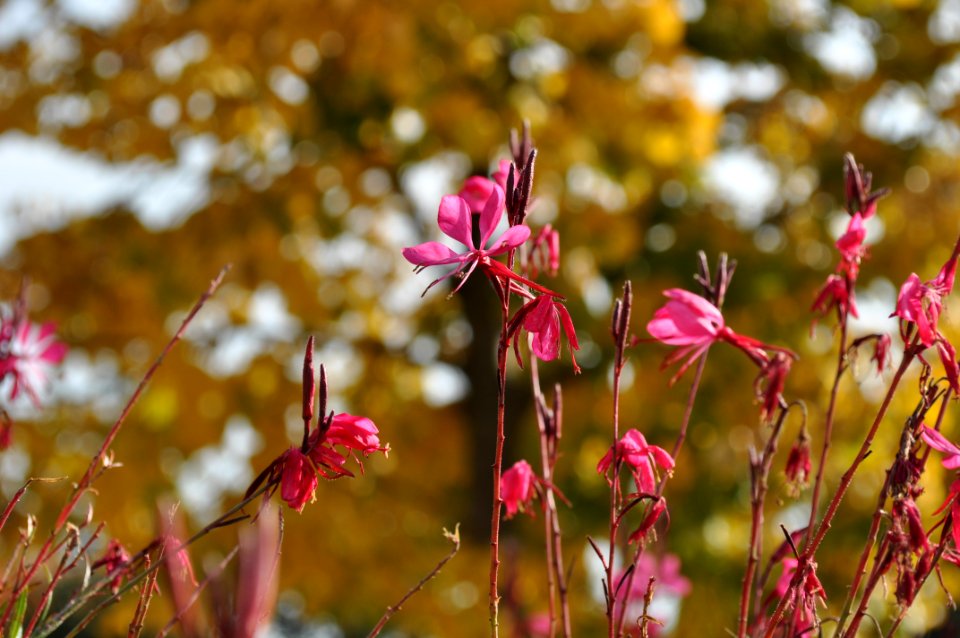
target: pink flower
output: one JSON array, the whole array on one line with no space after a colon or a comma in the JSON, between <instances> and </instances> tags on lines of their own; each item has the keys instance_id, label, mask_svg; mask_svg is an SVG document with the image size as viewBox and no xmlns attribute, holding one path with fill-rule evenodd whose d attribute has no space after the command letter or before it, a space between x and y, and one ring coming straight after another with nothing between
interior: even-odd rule
<instances>
[{"instance_id":1,"label":"pink flower","mask_svg":"<svg viewBox=\"0 0 960 638\"><path fill-rule=\"evenodd\" d=\"M280 479L281 497L291 508L301 512L308 501L313 502L315 498L315 491L318 484L317 472L308 456L302 453L298 447L294 446L287 450L281 460Z\"/></svg>"},{"instance_id":2,"label":"pink flower","mask_svg":"<svg viewBox=\"0 0 960 638\"><path fill-rule=\"evenodd\" d=\"M630 467L635 479L638 489L642 493L653 493L656 489L656 483L654 465L658 465L669 473L673 470L675 464L671 455L662 448L654 445L648 445L643 434L635 429L630 429L616 444L617 457ZM614 449L612 446L597 465L597 472L604 475L613 463Z\"/></svg>"},{"instance_id":3,"label":"pink flower","mask_svg":"<svg viewBox=\"0 0 960 638\"><path fill-rule=\"evenodd\" d=\"M816 565L811 562L811 567L805 574L796 595L793 605L797 605L799 599L800 616L797 636L805 636L811 634L818 624L816 612L817 603L825 604L826 594L816 574ZM788 557L783 559L783 571L773 590L764 601L764 605L768 605L773 601L782 598L789 590L792 582L795 577L799 562L796 558Z\"/></svg>"},{"instance_id":4,"label":"pink flower","mask_svg":"<svg viewBox=\"0 0 960 638\"><path fill-rule=\"evenodd\" d=\"M850 220L846 232L837 240L835 244L841 255L843 260L842 265L852 269L851 275L855 278L857 273L857 269L860 259L865 255L865 248L863 245L866 235L866 230L863 216L859 213L855 213Z\"/></svg>"},{"instance_id":5,"label":"pink flower","mask_svg":"<svg viewBox=\"0 0 960 638\"><path fill-rule=\"evenodd\" d=\"M514 340L522 321L522 327L534 337L531 346L534 355L543 361L552 361L558 357L560 351L561 331L565 335L570 346L571 356L575 372L579 373L580 369L573 353L580 348L571 317L564 305L548 295L540 295L528 303L516 313L508 329ZM517 346L516 339L513 345Z\"/></svg>"},{"instance_id":6,"label":"pink flower","mask_svg":"<svg viewBox=\"0 0 960 638\"><path fill-rule=\"evenodd\" d=\"M647 331L661 343L680 347L664 359L662 367L666 367L682 359L686 358L670 382L674 383L716 341L725 341L741 350L757 365L763 367L768 363L770 358L765 350L775 350L795 359L794 354L787 350L770 346L752 338L737 334L725 325L723 317L719 309L703 297L681 289L668 289L663 293L670 300L655 312L653 319L647 323Z\"/></svg>"},{"instance_id":7,"label":"pink flower","mask_svg":"<svg viewBox=\"0 0 960 638\"><path fill-rule=\"evenodd\" d=\"M960 447L949 441L938 431L924 425L921 436L924 441L932 448L946 455L942 462L943 466L948 469L960 469ZM947 498L934 514L938 514L950 506L953 523L951 531L955 547L960 548L960 498L960 477L951 484Z\"/></svg>"},{"instance_id":8,"label":"pink flower","mask_svg":"<svg viewBox=\"0 0 960 638\"><path fill-rule=\"evenodd\" d=\"M559 233L548 223L536 234L531 242L529 268L529 276L534 279L541 271L555 277L559 268L560 253L559 242Z\"/></svg>"},{"instance_id":9,"label":"pink flower","mask_svg":"<svg viewBox=\"0 0 960 638\"><path fill-rule=\"evenodd\" d=\"M943 298L950 293L953 288L957 265L959 245L934 279L923 284L916 273L912 273L900 289L895 312L890 316L897 316L902 320L916 324L921 342L927 347L932 346L939 336L937 325L943 306Z\"/></svg>"},{"instance_id":10,"label":"pink flower","mask_svg":"<svg viewBox=\"0 0 960 638\"><path fill-rule=\"evenodd\" d=\"M809 437L805 429L801 433L789 452L786 464L785 473L788 482L790 486L790 490L795 495L808 484L811 468Z\"/></svg>"},{"instance_id":11,"label":"pink flower","mask_svg":"<svg viewBox=\"0 0 960 638\"><path fill-rule=\"evenodd\" d=\"M830 274L821 288L810 310L822 316L832 308L837 308L841 315L850 315L854 317L859 317L854 295L853 282L849 279L836 274Z\"/></svg>"},{"instance_id":12,"label":"pink flower","mask_svg":"<svg viewBox=\"0 0 960 638\"><path fill-rule=\"evenodd\" d=\"M117 593L122 583L128 569L130 562L130 556L122 545L118 540L114 539L109 543L104 555L92 564L90 568L95 569L101 567L105 568L106 576L111 579L110 586L113 593Z\"/></svg>"},{"instance_id":13,"label":"pink flower","mask_svg":"<svg viewBox=\"0 0 960 638\"><path fill-rule=\"evenodd\" d=\"M342 413L333 416L329 427L324 431L323 426L319 427L310 434L308 445L308 454L324 478L337 478L341 476L354 476L351 472L344 467L348 454L352 454L363 472L363 466L356 454L360 452L365 456L378 451L386 453L390 450L388 445L381 445L378 437L379 431L371 419ZM344 447L344 453L338 452L334 446Z\"/></svg>"},{"instance_id":14,"label":"pink flower","mask_svg":"<svg viewBox=\"0 0 960 638\"><path fill-rule=\"evenodd\" d=\"M439 208L438 223L443 233L467 247L467 251L459 253L438 242L433 241L402 249L403 256L420 270L429 266L457 264L454 270L432 282L427 289L454 275L462 275L462 280L455 290L459 289L477 266L488 267L497 270L497 274L508 271L505 267L497 268L490 258L505 253L522 245L530 235L530 228L521 224L509 228L487 248L492 236L504 213L504 192L499 186L494 185L480 215L479 222L480 238L479 247L474 245L472 234L472 217L470 204L460 196L450 195L443 197Z\"/></svg>"},{"instance_id":15,"label":"pink flower","mask_svg":"<svg viewBox=\"0 0 960 638\"><path fill-rule=\"evenodd\" d=\"M498 164L498 169L493 174L492 179L481 176L473 176L468 178L457 195L465 201L472 212L481 212L496 186L499 186L505 193L507 188L507 179L512 164L509 160L501 159Z\"/></svg>"},{"instance_id":16,"label":"pink flower","mask_svg":"<svg viewBox=\"0 0 960 638\"><path fill-rule=\"evenodd\" d=\"M625 592L626 585L621 587L621 581L628 576L625 572L615 577L616 587L621 593L614 603L617 617L626 597L625 630L627 636L635 637L640 635L638 621L643 613L644 600L651 576L655 579L653 601L648 613L653 617L649 619L647 627L650 636L657 636L661 630L661 624L669 628L679 617L679 600L689 595L692 583L680 572L681 562L676 555L666 554L658 559L655 555L646 552L640 556L630 584L630 591ZM676 602L672 605L667 599L672 599Z\"/></svg>"},{"instance_id":17,"label":"pink flower","mask_svg":"<svg viewBox=\"0 0 960 638\"><path fill-rule=\"evenodd\" d=\"M755 382L755 390L757 395L761 400L761 418L766 421L772 417L777 407L779 407L787 375L791 369L793 361L791 357L783 352L777 351L761 366L760 372Z\"/></svg>"},{"instance_id":18,"label":"pink flower","mask_svg":"<svg viewBox=\"0 0 960 638\"><path fill-rule=\"evenodd\" d=\"M890 349L892 341L889 334L877 335L875 346L874 353L871 359L876 363L877 374L882 374L884 368L889 364L890 356Z\"/></svg>"},{"instance_id":19,"label":"pink flower","mask_svg":"<svg viewBox=\"0 0 960 638\"><path fill-rule=\"evenodd\" d=\"M500 497L506 508L506 518L511 518L519 511L526 511L536 493L537 480L533 470L527 461L520 460L502 474L500 484Z\"/></svg>"},{"instance_id":20,"label":"pink flower","mask_svg":"<svg viewBox=\"0 0 960 638\"><path fill-rule=\"evenodd\" d=\"M14 379L9 399L13 400L23 391L29 396L35 406L40 407L39 389L46 384L52 367L64 360L68 346L56 340L54 334L55 326L51 323L40 325L21 320L14 325L4 325L3 333L10 333L10 339L5 352L0 352L0 380L9 374Z\"/></svg>"}]
</instances>

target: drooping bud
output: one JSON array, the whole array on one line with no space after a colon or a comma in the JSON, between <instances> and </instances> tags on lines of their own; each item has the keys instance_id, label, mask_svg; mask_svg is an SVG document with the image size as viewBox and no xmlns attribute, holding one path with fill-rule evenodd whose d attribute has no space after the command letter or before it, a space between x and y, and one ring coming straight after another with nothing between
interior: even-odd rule
<instances>
[{"instance_id":1,"label":"drooping bud","mask_svg":"<svg viewBox=\"0 0 960 638\"><path fill-rule=\"evenodd\" d=\"M667 509L665 498L660 497L649 509L640 526L629 536L628 543L633 543L645 538L652 529L661 516Z\"/></svg>"},{"instance_id":2,"label":"drooping bud","mask_svg":"<svg viewBox=\"0 0 960 638\"><path fill-rule=\"evenodd\" d=\"M303 381L302 418L307 426L312 421L314 410L314 399L316 390L313 363L314 339L312 335L308 338L303 365Z\"/></svg>"},{"instance_id":3,"label":"drooping bud","mask_svg":"<svg viewBox=\"0 0 960 638\"><path fill-rule=\"evenodd\" d=\"M808 486L811 469L809 438L805 426L801 431L797 440L791 448L786 462L785 473L788 483L788 489L793 497Z\"/></svg>"}]
</instances>

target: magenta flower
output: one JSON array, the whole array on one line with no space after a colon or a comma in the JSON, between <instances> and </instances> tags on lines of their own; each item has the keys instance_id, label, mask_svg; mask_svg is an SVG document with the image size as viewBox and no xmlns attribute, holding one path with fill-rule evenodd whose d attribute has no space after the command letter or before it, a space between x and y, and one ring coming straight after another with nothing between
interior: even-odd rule
<instances>
[{"instance_id":1,"label":"magenta flower","mask_svg":"<svg viewBox=\"0 0 960 638\"><path fill-rule=\"evenodd\" d=\"M521 460L502 473L500 484L500 497L506 508L506 518L511 518L519 511L526 511L536 493L537 478L532 468L527 461Z\"/></svg>"},{"instance_id":2,"label":"magenta flower","mask_svg":"<svg viewBox=\"0 0 960 638\"><path fill-rule=\"evenodd\" d=\"M438 223L443 233L467 247L465 252L458 253L441 243L433 241L402 249L403 256L420 270L429 266L457 264L454 270L432 282L427 289L454 275L462 275L462 280L454 291L458 290L478 265L495 271L498 275L518 277L501 264L489 258L505 253L522 245L530 235L530 228L521 224L509 228L487 248L492 236L504 213L504 192L499 186L494 185L479 216L480 244L475 247L472 235L472 218L470 204L460 196L450 195L443 197L439 208Z\"/></svg>"},{"instance_id":3,"label":"magenta flower","mask_svg":"<svg viewBox=\"0 0 960 638\"><path fill-rule=\"evenodd\" d=\"M512 164L509 160L501 159L498 164L498 169L493 174L492 179L481 176L473 176L468 178L457 195L467 203L471 211L477 213L481 212L496 186L499 186L505 193L507 188L507 179Z\"/></svg>"},{"instance_id":4,"label":"magenta flower","mask_svg":"<svg viewBox=\"0 0 960 638\"><path fill-rule=\"evenodd\" d=\"M842 259L841 267L849 269L852 277L856 278L859 263L866 250L863 245L866 235L863 215L856 213L850 219L846 232L837 240L835 244L841 255Z\"/></svg>"},{"instance_id":5,"label":"magenta flower","mask_svg":"<svg viewBox=\"0 0 960 638\"><path fill-rule=\"evenodd\" d=\"M0 380L10 374L13 380L9 399L14 400L22 391L28 395L35 406L40 407L39 390L47 383L52 367L62 362L67 352L67 346L55 339L55 324L49 323L41 325L31 323L24 319L13 325L7 324L2 331L11 335L5 352L0 352Z\"/></svg>"},{"instance_id":6,"label":"magenta flower","mask_svg":"<svg viewBox=\"0 0 960 638\"><path fill-rule=\"evenodd\" d=\"M635 638L641 635L637 621L643 614L644 599L651 576L655 579L655 590L652 604L648 612L653 617L648 619L647 629L649 636L657 636L662 631L661 625L669 630L680 616L680 600L691 592L691 582L680 573L681 561L676 555L666 554L659 558L649 552L645 552L639 558L630 583L630 591L625 591L626 585L621 585L621 580L631 577L624 572L615 577L616 586L613 590L622 592L614 602L617 617L625 602L627 606L625 617L625 635Z\"/></svg>"},{"instance_id":7,"label":"magenta flower","mask_svg":"<svg viewBox=\"0 0 960 638\"><path fill-rule=\"evenodd\" d=\"M953 288L957 265L959 245L934 279L927 282L921 282L917 274L912 272L900 289L895 312L890 316L898 316L901 320L916 324L921 342L926 346L932 346L940 335L937 326L943 305L943 298L950 293Z\"/></svg>"},{"instance_id":8,"label":"magenta flower","mask_svg":"<svg viewBox=\"0 0 960 638\"><path fill-rule=\"evenodd\" d=\"M924 441L933 449L946 455L942 462L944 468L956 470L960 468L960 447L949 441L938 431L924 425L921 436ZM935 514L941 513L947 506L951 506L951 515L953 520L952 533L955 547L960 549L960 497L960 477L952 483L947 497Z\"/></svg>"},{"instance_id":9,"label":"magenta flower","mask_svg":"<svg viewBox=\"0 0 960 638\"><path fill-rule=\"evenodd\" d=\"M96 569L104 566L107 578L110 578L110 588L113 593L117 593L130 566L130 556L120 542L116 539L112 539L102 557L97 560L91 565L91 569Z\"/></svg>"},{"instance_id":10,"label":"magenta flower","mask_svg":"<svg viewBox=\"0 0 960 638\"><path fill-rule=\"evenodd\" d=\"M534 355L543 361L552 361L560 355L561 328L569 344L575 372L579 373L580 369L576 362L574 352L580 348L571 317L565 306L549 295L540 295L528 303L518 311L508 326L508 331L514 340L515 350L517 346L516 336L521 326L534 337L531 346Z\"/></svg>"},{"instance_id":11,"label":"magenta flower","mask_svg":"<svg viewBox=\"0 0 960 638\"><path fill-rule=\"evenodd\" d=\"M811 563L812 568L807 571L799 588L793 605L799 604L799 619L798 636L806 636L812 634L818 623L816 612L817 604L825 604L826 594L816 574L816 565ZM793 557L787 557L782 560L783 570L774 588L763 602L765 606L783 597L789 590L799 564L798 560Z\"/></svg>"},{"instance_id":12,"label":"magenta flower","mask_svg":"<svg viewBox=\"0 0 960 638\"><path fill-rule=\"evenodd\" d=\"M313 431L309 438L307 455L312 459L321 475L328 479L355 475L344 467L349 454L353 456L363 472L363 465L356 453L361 452L365 458L375 451L389 453L389 445L381 445L378 437L379 431L373 421L368 418L342 413L333 416L328 429L324 430L322 426ZM344 453L339 452L334 446L344 447Z\"/></svg>"},{"instance_id":13,"label":"magenta flower","mask_svg":"<svg viewBox=\"0 0 960 638\"><path fill-rule=\"evenodd\" d=\"M793 359L784 352L777 351L762 364L760 372L755 382L755 392L761 403L761 417L765 422L772 417L777 407L779 407L787 376L791 370Z\"/></svg>"},{"instance_id":14,"label":"magenta flower","mask_svg":"<svg viewBox=\"0 0 960 638\"><path fill-rule=\"evenodd\" d=\"M281 461L280 477L281 497L291 508L301 512L308 501L312 503L315 499L315 491L318 484L317 472L308 456L302 453L298 447L294 446L285 452Z\"/></svg>"},{"instance_id":15,"label":"magenta flower","mask_svg":"<svg viewBox=\"0 0 960 638\"><path fill-rule=\"evenodd\" d=\"M540 272L545 272L551 276L556 276L559 269L560 254L559 241L559 233L548 223L536 234L531 242L529 261L528 265L530 278L536 278Z\"/></svg>"},{"instance_id":16,"label":"magenta flower","mask_svg":"<svg viewBox=\"0 0 960 638\"><path fill-rule=\"evenodd\" d=\"M642 493L653 493L656 488L655 470L653 465L658 465L670 474L675 466L674 460L668 452L659 446L648 445L642 433L635 429L630 429L616 444L617 457L630 468L634 476L638 489ZM611 448L598 463L597 472L605 475L613 463L614 449L612 445Z\"/></svg>"},{"instance_id":17,"label":"magenta flower","mask_svg":"<svg viewBox=\"0 0 960 638\"><path fill-rule=\"evenodd\" d=\"M832 274L827 277L826 281L818 293L812 306L811 311L823 316L832 308L837 308L842 316L850 315L854 317L859 317L855 300L852 280L836 274Z\"/></svg>"},{"instance_id":18,"label":"magenta flower","mask_svg":"<svg viewBox=\"0 0 960 638\"><path fill-rule=\"evenodd\" d=\"M805 429L803 429L788 454L785 470L785 474L791 495L796 496L808 483L812 467L810 455L809 437Z\"/></svg>"}]
</instances>

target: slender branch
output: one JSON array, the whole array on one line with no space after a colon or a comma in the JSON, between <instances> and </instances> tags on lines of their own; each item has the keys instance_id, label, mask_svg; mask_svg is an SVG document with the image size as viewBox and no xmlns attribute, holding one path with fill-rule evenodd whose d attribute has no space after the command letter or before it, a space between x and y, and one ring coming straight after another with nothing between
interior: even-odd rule
<instances>
[{"instance_id":1,"label":"slender branch","mask_svg":"<svg viewBox=\"0 0 960 638\"><path fill-rule=\"evenodd\" d=\"M789 408L781 407L779 416L759 458L755 458L755 451L751 450L751 528L747 564L743 578L739 610L738 637L742 638L746 636L750 607L751 594L756 571L762 551L763 508L768 490L768 478L779 439Z\"/></svg>"},{"instance_id":2,"label":"slender branch","mask_svg":"<svg viewBox=\"0 0 960 638\"><path fill-rule=\"evenodd\" d=\"M424 587L426 583L437 576L446 563L456 555L460 548L459 522L452 533L444 529L443 531L444 535L453 545L451 551L424 577L412 588L396 603L388 608L380 619L376 626L372 629L367 638L375 638L394 614L401 610L403 604L410 598Z\"/></svg>"},{"instance_id":3,"label":"slender branch","mask_svg":"<svg viewBox=\"0 0 960 638\"><path fill-rule=\"evenodd\" d=\"M811 541L801 555L797 569L797 574L802 574L806 565L810 563L830 527L842 500L859 466L868 455L872 442L903 376L916 354L917 346L915 340L905 348L903 357L871 426L860 448L850 466L843 476ZM780 622L787 606L793 598L799 585L803 579L796 576L791 583L787 593L780 599L765 633L765 638L771 638Z\"/></svg>"},{"instance_id":4,"label":"slender branch","mask_svg":"<svg viewBox=\"0 0 960 638\"><path fill-rule=\"evenodd\" d=\"M827 462L828 453L831 443L839 386L846 367L847 347L847 315L843 313L840 320L840 338L836 369L824 422L823 441L816 475L812 491L810 516L807 530L813 530L816 522L824 474ZM810 537L808 533L806 537L808 541Z\"/></svg>"},{"instance_id":5,"label":"slender branch","mask_svg":"<svg viewBox=\"0 0 960 638\"><path fill-rule=\"evenodd\" d=\"M72 638L76 636L104 609L118 600L128 591L157 570L163 563L158 561L130 579L109 596L98 603L64 638ZM219 517L174 548L166 548L166 551L177 553L188 547L214 530L223 527L223 521L228 520L245 506L267 491L270 485L264 485L225 512ZM50 622L42 628L37 638L45 638L51 633L64 621L80 609L81 604L72 601L56 619L56 623ZM106 578L101 582L109 582ZM237 521L246 519L236 519Z\"/></svg>"},{"instance_id":6,"label":"slender branch","mask_svg":"<svg viewBox=\"0 0 960 638\"><path fill-rule=\"evenodd\" d=\"M52 554L51 548L56 536L63 528L80 499L98 475L110 447L140 396L172 348L181 338L190 323L209 298L214 294L232 265L227 264L218 274L194 305L182 322L178 330L168 342L155 361L145 374L119 416L107 434L97 453L93 457L85 473L75 485L71 496L62 509L51 531L30 567L11 590L9 602L0 620L0 630L5 626L14 607L13 603L25 589L41 565L47 561Z\"/></svg>"}]
</instances>

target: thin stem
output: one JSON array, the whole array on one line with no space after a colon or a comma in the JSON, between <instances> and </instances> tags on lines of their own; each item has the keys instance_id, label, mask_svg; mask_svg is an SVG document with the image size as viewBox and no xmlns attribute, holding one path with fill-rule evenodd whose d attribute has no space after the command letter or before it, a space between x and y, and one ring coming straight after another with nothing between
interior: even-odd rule
<instances>
[{"instance_id":1,"label":"thin stem","mask_svg":"<svg viewBox=\"0 0 960 638\"><path fill-rule=\"evenodd\" d=\"M98 615L108 606L116 601L132 588L158 569L162 565L162 561L157 561L119 587L116 591L101 601L67 634L65 638L72 638L77 635ZM263 485L185 541L174 548L165 549L176 554L207 535L214 530L225 526L228 522L237 522L245 518L236 518L231 521L231 517L269 489L269 485ZM77 611L82 604L72 601L56 619L42 628L37 638L45 638L52 632L64 621ZM109 582L109 578L103 578L103 583Z\"/></svg>"},{"instance_id":2,"label":"thin stem","mask_svg":"<svg viewBox=\"0 0 960 638\"><path fill-rule=\"evenodd\" d=\"M505 437L506 365L507 365L508 339L509 286L504 286L505 290L502 305L502 323L497 354L498 371L497 375L498 391L496 445L494 462L492 467L493 485L490 546L491 544L489 591L489 607L491 634L494 638L499 637L499 626L498 615L499 609L498 572L500 563L499 554L499 531L501 516L502 501L500 491L503 452Z\"/></svg>"},{"instance_id":3,"label":"thin stem","mask_svg":"<svg viewBox=\"0 0 960 638\"><path fill-rule=\"evenodd\" d=\"M893 396L904 374L916 354L917 343L913 342L905 348L902 360L893 378L876 416L860 448L850 466L843 475L812 540L801 555L796 571L800 576L795 577L787 593L780 599L765 633L765 638L771 638L782 618L787 605L794 596L797 587L802 582L804 569L811 561L829 529L841 502L859 466L868 455L870 447L881 422L885 416Z\"/></svg>"},{"instance_id":4,"label":"thin stem","mask_svg":"<svg viewBox=\"0 0 960 638\"><path fill-rule=\"evenodd\" d=\"M739 612L738 637L742 638L746 636L753 582L762 551L763 508L768 490L768 479L773 459L776 453L779 436L789 409L781 407L780 414L768 439L760 458L751 458L751 530L747 564L742 584ZM751 449L751 455L756 454Z\"/></svg>"},{"instance_id":5,"label":"thin stem","mask_svg":"<svg viewBox=\"0 0 960 638\"><path fill-rule=\"evenodd\" d=\"M367 638L374 638L381 632L383 628L394 614L401 610L403 604L410 598L424 587L426 583L437 576L446 563L456 555L460 548L459 525L458 523L453 534L444 529L444 535L453 545L451 551L424 577L412 588L396 603L388 608L380 619L376 626L372 629Z\"/></svg>"},{"instance_id":6,"label":"thin stem","mask_svg":"<svg viewBox=\"0 0 960 638\"><path fill-rule=\"evenodd\" d=\"M190 323L209 298L214 294L232 265L227 264L218 274L185 317L177 331L145 374L119 416L107 434L97 453L93 457L85 473L75 485L73 492L61 511L49 535L42 546L31 566L22 577L17 579L16 584L11 590L10 600L0 620L0 630L5 627L14 607L13 603L29 584L39 568L52 554L51 549L54 539L63 528L80 499L90 486L99 473L110 447L140 396L173 347L181 338Z\"/></svg>"},{"instance_id":7,"label":"thin stem","mask_svg":"<svg viewBox=\"0 0 960 638\"><path fill-rule=\"evenodd\" d=\"M688 395L683 417L677 439L674 445L671 456L676 460L677 455L681 450L687 434L696 397L699 391L709 350L706 350L703 354L698 364L690 390ZM626 589L627 593L631 590L637 567L643 552L642 546L638 546L632 562L633 568L627 578ZM661 479L656 489L655 498L650 501L655 504L662 496L669 476L665 475ZM616 630L621 633L624 625L627 604L625 599L625 604L621 607Z\"/></svg>"},{"instance_id":8,"label":"thin stem","mask_svg":"<svg viewBox=\"0 0 960 638\"><path fill-rule=\"evenodd\" d=\"M847 342L847 316L843 313L840 323L840 341L836 369L824 422L824 429L822 446L816 475L812 491L810 516L807 530L813 530L816 522L824 474L827 462L828 452L831 444L835 413L839 387L844 372L846 368ZM810 537L808 533L805 538L809 541Z\"/></svg>"}]
</instances>

